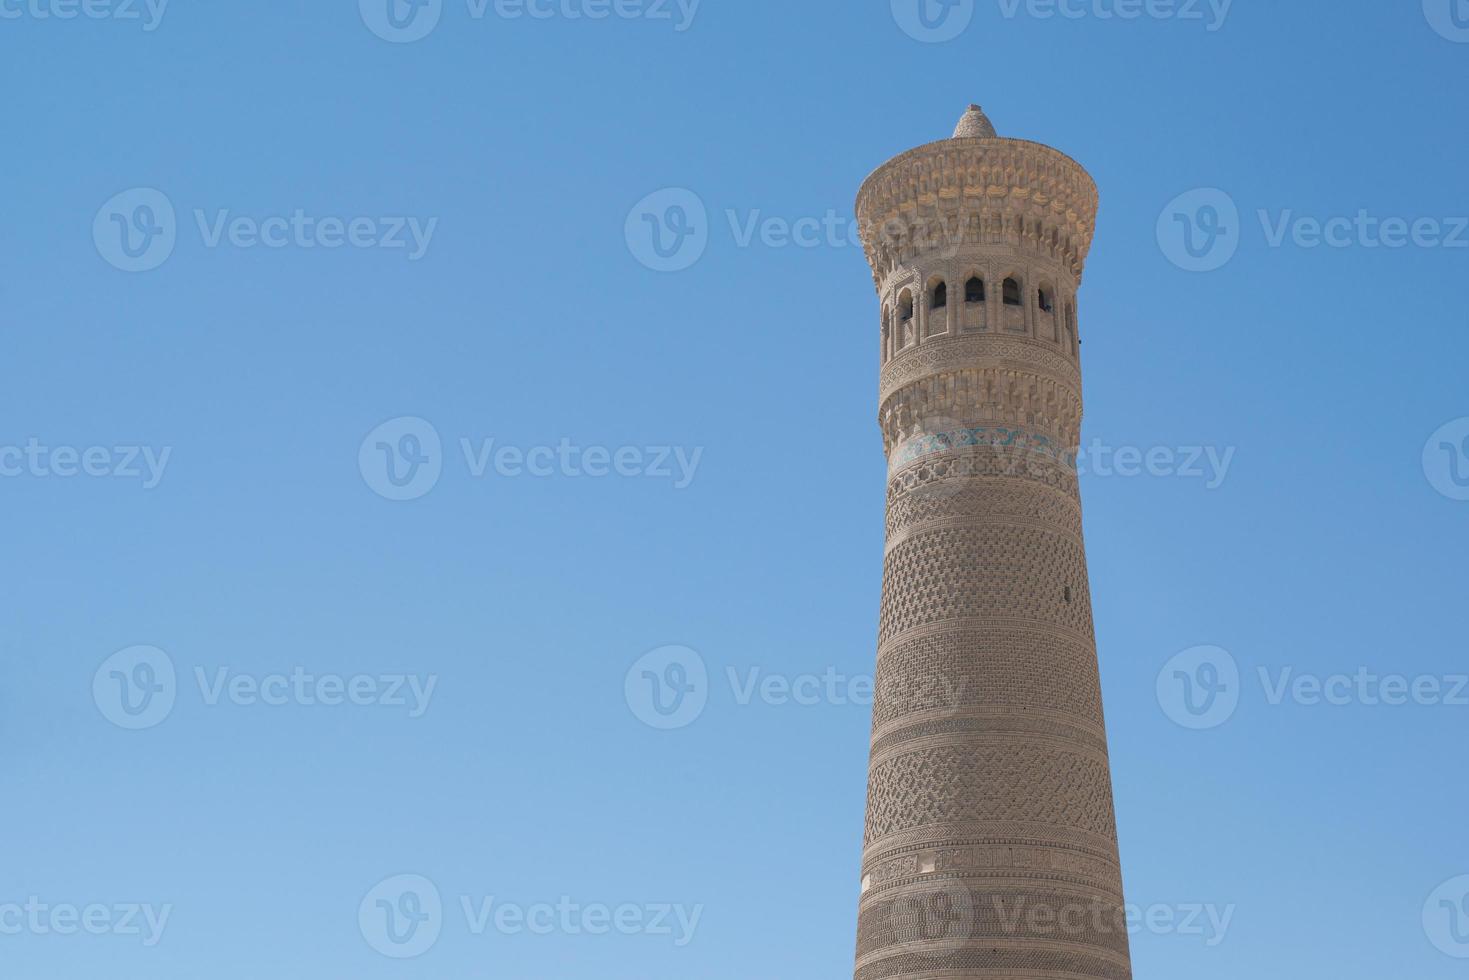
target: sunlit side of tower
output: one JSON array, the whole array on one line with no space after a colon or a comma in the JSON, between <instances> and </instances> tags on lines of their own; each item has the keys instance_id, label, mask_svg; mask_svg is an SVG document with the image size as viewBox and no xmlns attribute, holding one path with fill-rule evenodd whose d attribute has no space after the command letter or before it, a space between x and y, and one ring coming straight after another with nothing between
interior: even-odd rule
<instances>
[{"instance_id":1,"label":"sunlit side of tower","mask_svg":"<svg viewBox=\"0 0 1469 980\"><path fill-rule=\"evenodd\" d=\"M1076 471L1082 409L1077 297L1099 203L1095 185L1081 165L1045 145L999 137L981 109L971 105L951 139L918 147L887 162L863 184L856 207L880 300L880 424L888 460L885 561L860 900L856 979L985 977L991 980L1128 980L1131 975L1109 764L1102 709Z\"/></svg>"}]
</instances>

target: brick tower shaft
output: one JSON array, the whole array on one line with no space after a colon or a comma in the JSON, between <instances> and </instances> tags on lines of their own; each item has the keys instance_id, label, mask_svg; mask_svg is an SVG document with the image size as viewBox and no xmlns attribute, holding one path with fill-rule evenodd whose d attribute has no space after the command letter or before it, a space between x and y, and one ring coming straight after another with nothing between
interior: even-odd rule
<instances>
[{"instance_id":1,"label":"brick tower shaft","mask_svg":"<svg viewBox=\"0 0 1469 980\"><path fill-rule=\"evenodd\" d=\"M1082 406L1076 297L1098 210L1096 186L1081 165L1043 144L998 138L982 110L970 106L952 138L916 148L884 164L863 184L856 207L881 304L880 422L888 463L885 561L860 900L856 979L1131 980L1130 958L1076 473Z\"/></svg>"}]
</instances>

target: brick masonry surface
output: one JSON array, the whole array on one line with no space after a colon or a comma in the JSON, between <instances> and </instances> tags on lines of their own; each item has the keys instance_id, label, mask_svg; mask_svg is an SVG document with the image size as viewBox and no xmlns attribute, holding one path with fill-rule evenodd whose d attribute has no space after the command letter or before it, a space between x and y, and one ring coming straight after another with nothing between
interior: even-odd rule
<instances>
[{"instance_id":1,"label":"brick masonry surface","mask_svg":"<svg viewBox=\"0 0 1469 980\"><path fill-rule=\"evenodd\" d=\"M1098 191L1081 165L1041 144L999 138L981 109L969 107L952 138L910 150L883 165L862 185L857 212L881 305L879 421L888 457L887 533L857 947L856 980L983 977L992 980L1131 980L1128 938L1122 919L1123 895L1076 472L1082 408L1077 292L1094 229Z\"/></svg>"}]
</instances>

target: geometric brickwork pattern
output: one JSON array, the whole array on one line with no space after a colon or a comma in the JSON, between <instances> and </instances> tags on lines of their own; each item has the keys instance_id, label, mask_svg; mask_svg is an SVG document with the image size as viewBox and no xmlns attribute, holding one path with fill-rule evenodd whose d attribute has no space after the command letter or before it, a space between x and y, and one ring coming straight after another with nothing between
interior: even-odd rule
<instances>
[{"instance_id":1,"label":"geometric brickwork pattern","mask_svg":"<svg viewBox=\"0 0 1469 980\"><path fill-rule=\"evenodd\" d=\"M1042 527L1082 540L1081 510L1075 501L1064 494L1029 488L1010 488L1007 493L995 485L995 481L967 480L956 483L946 491L941 487L932 492L909 492L918 488L912 484L891 489L887 507L887 533L889 546L896 543L895 539L926 527L949 526L958 521L972 521L976 509L983 508L988 519Z\"/></svg>"},{"instance_id":2,"label":"geometric brickwork pattern","mask_svg":"<svg viewBox=\"0 0 1469 980\"><path fill-rule=\"evenodd\" d=\"M889 552L885 567L879 638L879 646L915 628L964 620L996 623L1006 620L1043 624L1084 642L1091 635L1092 625L1084 555L1079 541L1070 536L1024 526L986 523L963 527L929 531L912 536Z\"/></svg>"},{"instance_id":3,"label":"geometric brickwork pattern","mask_svg":"<svg viewBox=\"0 0 1469 980\"><path fill-rule=\"evenodd\" d=\"M977 822L981 824L1018 823L1056 825L1105 840L1115 829L1106 759L1023 738L991 738L985 733L940 746L912 750L874 766L870 774L866 843L890 834L936 823Z\"/></svg>"},{"instance_id":4,"label":"geometric brickwork pattern","mask_svg":"<svg viewBox=\"0 0 1469 980\"><path fill-rule=\"evenodd\" d=\"M1075 460L1082 417L1080 343L1076 297L1097 214L1096 188L1080 165L1047 146L997 137L978 109L970 109L956 138L906 152L873 173L858 198L858 215L881 304L880 427L888 460L886 535L855 975L858 980L1131 980L1130 958Z\"/></svg>"},{"instance_id":5,"label":"geometric brickwork pattern","mask_svg":"<svg viewBox=\"0 0 1469 980\"><path fill-rule=\"evenodd\" d=\"M921 711L945 711L954 716L972 709L995 708L1016 713L1019 722L1036 713L1053 713L1077 729L1101 737L1101 727L1093 722L1102 714L1096 656L1089 643L1045 630L1028 630L988 625L968 628L947 628L887 644L878 663L877 684L885 696L874 712L874 732L885 732L891 723ZM944 680L905 688L901 679L913 677L940 678Z\"/></svg>"},{"instance_id":6,"label":"geometric brickwork pattern","mask_svg":"<svg viewBox=\"0 0 1469 980\"><path fill-rule=\"evenodd\" d=\"M1046 454L1033 452L1027 447L980 444L958 446L951 451L923 456L891 474L889 482L889 504L912 491L927 490L930 498L963 492L966 485L956 481L974 477L999 476L1018 477L1075 497L1077 490L1077 472L1075 467Z\"/></svg>"}]
</instances>

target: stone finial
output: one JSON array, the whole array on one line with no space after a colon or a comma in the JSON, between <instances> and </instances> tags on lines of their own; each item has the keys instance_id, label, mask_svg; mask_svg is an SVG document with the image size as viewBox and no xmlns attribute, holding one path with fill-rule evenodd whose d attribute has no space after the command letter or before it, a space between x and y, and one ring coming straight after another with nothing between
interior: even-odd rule
<instances>
[{"instance_id":1,"label":"stone finial","mask_svg":"<svg viewBox=\"0 0 1469 980\"><path fill-rule=\"evenodd\" d=\"M995 138L997 134L994 127L980 106L971 104L959 121L953 135L954 139L977 138Z\"/></svg>"}]
</instances>

